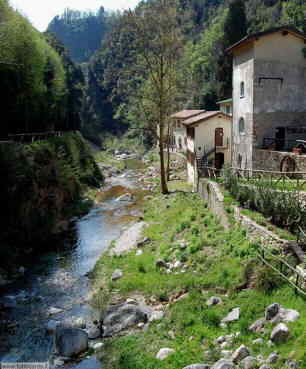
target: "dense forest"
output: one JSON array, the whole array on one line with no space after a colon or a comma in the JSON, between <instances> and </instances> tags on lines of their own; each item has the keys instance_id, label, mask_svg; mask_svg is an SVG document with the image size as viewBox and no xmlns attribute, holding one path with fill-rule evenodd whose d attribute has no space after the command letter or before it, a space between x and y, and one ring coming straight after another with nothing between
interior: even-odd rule
<instances>
[{"instance_id":1,"label":"dense forest","mask_svg":"<svg viewBox=\"0 0 306 369\"><path fill-rule=\"evenodd\" d=\"M176 63L177 79L176 99L172 104L172 110L183 108L198 108L215 109L217 100L231 95L231 60L225 51L228 46L247 34L284 24L291 24L306 32L306 5L303 0L187 0L176 0L167 2L176 9L176 25L180 34L181 50ZM143 111L140 107L141 99L139 95L143 96L143 90L148 82L148 76L142 67L139 47L127 25L128 11L112 17L112 21L107 23L110 27L101 26L103 35L101 44L86 66L87 96L85 100L82 125L84 133L96 141L103 141L105 135L124 132L130 127L129 135L138 137L142 134L145 117ZM76 26L73 21L68 21L69 17L65 14L61 17L53 20L49 28L62 40L63 33L52 26L60 20L73 33ZM155 1L140 1L136 11L149 13ZM95 33L96 27L84 28L84 39ZM85 22L86 16L75 17ZM71 41L67 41L66 46L71 48Z\"/></svg>"},{"instance_id":2,"label":"dense forest","mask_svg":"<svg viewBox=\"0 0 306 369\"><path fill-rule=\"evenodd\" d=\"M41 34L22 16L10 7L7 0L0 0L0 91L2 114L0 133L0 168L1 186L0 193L2 228L0 235L0 267L6 269L14 265L18 259L30 256L35 252L41 253L47 247L55 248L57 237L69 228L69 219L82 210L81 193L91 186L99 186L103 178L93 158L90 150L81 135L75 131L80 129L83 100L85 96L85 80L81 68L72 62L64 46L49 33ZM52 137L48 139L38 134L55 130L61 131L61 137ZM20 137L15 135L29 133L29 139L20 144ZM33 137L43 138L31 143Z\"/></svg>"},{"instance_id":3,"label":"dense forest","mask_svg":"<svg viewBox=\"0 0 306 369\"><path fill-rule=\"evenodd\" d=\"M101 42L104 38L111 22L112 17L105 12L102 6L96 13L92 12L81 12L77 10L67 9L65 11L61 16L56 16L49 25L47 31L56 34L57 37L67 48L73 61L80 63L88 61L95 51L99 49Z\"/></svg>"},{"instance_id":4,"label":"dense forest","mask_svg":"<svg viewBox=\"0 0 306 369\"><path fill-rule=\"evenodd\" d=\"M65 130L78 129L80 125L80 110L79 101L83 93L84 81L79 67L70 62L69 58L60 44L54 41L51 37L47 37L35 30L27 20L9 6L7 0L0 0L0 22L1 26L0 39L0 94L3 117L0 130L0 137L5 138L9 134L14 134L28 132L41 132L53 130Z\"/></svg>"}]
</instances>

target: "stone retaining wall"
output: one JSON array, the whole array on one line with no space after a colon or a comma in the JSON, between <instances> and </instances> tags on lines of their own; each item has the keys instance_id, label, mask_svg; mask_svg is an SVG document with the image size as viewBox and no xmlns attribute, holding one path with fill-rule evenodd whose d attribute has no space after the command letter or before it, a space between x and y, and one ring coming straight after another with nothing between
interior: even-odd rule
<instances>
[{"instance_id":1,"label":"stone retaining wall","mask_svg":"<svg viewBox=\"0 0 306 369\"><path fill-rule=\"evenodd\" d=\"M250 218L242 214L240 208L234 205L234 216L237 221L242 224L245 229L247 230L249 239L253 241L260 241L262 245L266 245L278 247L286 247L290 241L284 240L280 238L272 232L266 228L258 224ZM199 193L202 198L207 201L209 209L218 217L221 223L226 229L230 229L230 224L227 212L225 210L224 197L221 190L219 186L216 182L211 181L207 179L201 179L199 183Z\"/></svg>"},{"instance_id":2,"label":"stone retaining wall","mask_svg":"<svg viewBox=\"0 0 306 369\"><path fill-rule=\"evenodd\" d=\"M198 191L200 195L208 204L209 209L216 215L222 225L227 229L229 229L230 225L227 213L226 214L224 203L224 197L217 183L204 178L199 180L199 189Z\"/></svg>"},{"instance_id":3,"label":"stone retaining wall","mask_svg":"<svg viewBox=\"0 0 306 369\"><path fill-rule=\"evenodd\" d=\"M279 171L281 171L281 163L284 158L289 156L295 161L296 167L295 171L302 172L306 172L306 155L300 155L289 152L283 152L266 150L262 150L256 149L258 150L254 150L253 161L253 169L256 170Z\"/></svg>"}]
</instances>

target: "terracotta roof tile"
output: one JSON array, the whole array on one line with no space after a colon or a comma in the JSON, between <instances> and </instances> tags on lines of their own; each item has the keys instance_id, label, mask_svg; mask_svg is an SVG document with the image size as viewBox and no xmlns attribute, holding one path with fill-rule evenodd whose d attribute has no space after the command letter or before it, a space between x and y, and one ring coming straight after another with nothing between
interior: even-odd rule
<instances>
[{"instance_id":1,"label":"terracotta roof tile","mask_svg":"<svg viewBox=\"0 0 306 369\"><path fill-rule=\"evenodd\" d=\"M191 117L195 116L204 112L206 111L204 110L183 110L181 111L171 115L170 117L172 118L183 119L187 119Z\"/></svg>"}]
</instances>

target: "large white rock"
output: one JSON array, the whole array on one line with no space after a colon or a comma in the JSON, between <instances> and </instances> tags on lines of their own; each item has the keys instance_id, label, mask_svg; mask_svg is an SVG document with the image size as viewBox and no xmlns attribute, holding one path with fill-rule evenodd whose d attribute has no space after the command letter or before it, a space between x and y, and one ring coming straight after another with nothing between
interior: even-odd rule
<instances>
[{"instance_id":1,"label":"large white rock","mask_svg":"<svg viewBox=\"0 0 306 369\"><path fill-rule=\"evenodd\" d=\"M175 352L175 350L170 348L164 348L160 349L156 356L156 359L161 360L165 360L167 357Z\"/></svg>"},{"instance_id":2,"label":"large white rock","mask_svg":"<svg viewBox=\"0 0 306 369\"><path fill-rule=\"evenodd\" d=\"M206 364L194 364L190 365L186 367L182 368L185 369L210 369L210 366Z\"/></svg>"},{"instance_id":3,"label":"large white rock","mask_svg":"<svg viewBox=\"0 0 306 369\"><path fill-rule=\"evenodd\" d=\"M239 308L234 308L228 315L223 318L221 322L223 323L227 323L239 320L240 316L240 308L238 307Z\"/></svg>"},{"instance_id":4,"label":"large white rock","mask_svg":"<svg viewBox=\"0 0 306 369\"><path fill-rule=\"evenodd\" d=\"M111 279L113 281L115 281L121 278L122 278L123 274L122 270L118 269L116 269L113 273Z\"/></svg>"},{"instance_id":5,"label":"large white rock","mask_svg":"<svg viewBox=\"0 0 306 369\"><path fill-rule=\"evenodd\" d=\"M60 313L63 312L63 309L58 308L54 307L50 307L48 311L48 314L51 315L55 315Z\"/></svg>"},{"instance_id":6,"label":"large white rock","mask_svg":"<svg viewBox=\"0 0 306 369\"><path fill-rule=\"evenodd\" d=\"M288 338L290 333L288 328L284 323L280 323L272 330L270 338L272 342L276 343L280 343L285 342Z\"/></svg>"}]
</instances>

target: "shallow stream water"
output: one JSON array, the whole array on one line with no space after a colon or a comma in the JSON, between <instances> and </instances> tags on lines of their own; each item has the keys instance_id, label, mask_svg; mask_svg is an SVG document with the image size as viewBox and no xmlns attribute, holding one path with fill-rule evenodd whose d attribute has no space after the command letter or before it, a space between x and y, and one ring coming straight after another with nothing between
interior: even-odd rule
<instances>
[{"instance_id":1,"label":"shallow stream water","mask_svg":"<svg viewBox=\"0 0 306 369\"><path fill-rule=\"evenodd\" d=\"M80 317L93 319L96 313L89 305L90 287L90 281L87 276L94 266L98 259L107 249L112 241L118 238L124 229L130 224L137 219L139 203L131 203L116 201L117 197L128 191L134 193L138 199L145 193L137 189L137 172L129 170L122 175L108 180L105 188L100 194L99 201L86 216L79 219L75 224L76 240L73 244L63 245L62 251L47 254L36 260L34 265L27 270L23 279L9 286L0 298L0 302L3 301L11 307L6 311L4 318L10 321L11 328L1 340L0 357L0 362L44 362L50 359L53 349L53 336L46 333L46 324L51 319L61 321L69 317ZM97 369L102 368L102 364L93 356L77 363L65 365L66 368L86 369L84 368ZM54 307L64 310L60 313L53 316L48 313L49 307Z\"/></svg>"}]
</instances>

